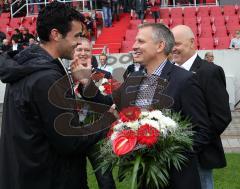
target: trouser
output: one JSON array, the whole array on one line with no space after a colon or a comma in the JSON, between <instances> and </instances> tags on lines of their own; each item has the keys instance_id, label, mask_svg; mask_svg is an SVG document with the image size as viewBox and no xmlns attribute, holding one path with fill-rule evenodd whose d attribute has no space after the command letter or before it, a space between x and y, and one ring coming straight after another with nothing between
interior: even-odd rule
<instances>
[{"instance_id":1,"label":"trouser","mask_svg":"<svg viewBox=\"0 0 240 189\"><path fill-rule=\"evenodd\" d=\"M99 189L114 189L116 188L112 173L112 171L111 170L107 170L103 175L102 173L102 169L97 169L99 170L95 171L95 175L98 183ZM97 144L92 147L91 148L87 154L87 156L92 166L93 170L95 170L100 167L99 166L100 164L103 160L102 158L99 158L100 148L101 147Z\"/></svg>"}]
</instances>

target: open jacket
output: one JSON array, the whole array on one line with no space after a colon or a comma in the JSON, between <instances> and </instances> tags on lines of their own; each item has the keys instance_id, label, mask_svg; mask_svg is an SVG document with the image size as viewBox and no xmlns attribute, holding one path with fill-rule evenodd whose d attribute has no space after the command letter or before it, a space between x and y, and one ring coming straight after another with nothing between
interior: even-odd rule
<instances>
[{"instance_id":1,"label":"open jacket","mask_svg":"<svg viewBox=\"0 0 240 189\"><path fill-rule=\"evenodd\" d=\"M110 124L115 120L111 113L106 113L106 117L104 117L104 123L101 121L92 126L87 127L84 131L76 133L78 120L74 109L76 104L72 97L70 92L71 86L67 76L63 67L58 60L54 60L46 51L39 46L33 45L16 55L13 59L6 54L0 56L0 78L2 82L7 83L3 109L2 126L0 142L0 189L63 189L67 188L74 189L84 188L83 179L81 173L81 169L85 169L85 165L81 159L83 153L93 144L105 136L105 133L100 131L106 130L106 125L110 126ZM96 124L98 129L97 135L93 128ZM71 118L76 116L76 120Z\"/></svg>"}]
</instances>

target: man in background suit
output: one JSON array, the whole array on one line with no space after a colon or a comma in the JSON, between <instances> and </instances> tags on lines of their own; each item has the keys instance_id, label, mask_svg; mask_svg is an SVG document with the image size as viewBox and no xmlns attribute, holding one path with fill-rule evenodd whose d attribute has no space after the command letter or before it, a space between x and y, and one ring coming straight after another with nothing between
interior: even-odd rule
<instances>
[{"instance_id":1,"label":"man in background suit","mask_svg":"<svg viewBox=\"0 0 240 189\"><path fill-rule=\"evenodd\" d=\"M226 84L224 72L222 68L214 64L210 64L204 60L199 57L195 49L194 39L194 35L192 31L188 26L183 25L179 25L171 29L174 35L175 41L175 45L173 49L173 58L175 63L176 63L185 69L196 73L199 79L199 83L204 93L204 96L206 100L206 110L208 114L211 124L210 128L213 134L211 137L211 142L198 154L199 170L200 177L201 179L202 189L213 189L212 168L221 168L226 166L226 161L222 145L220 136L229 124L231 120L231 114L229 106L229 98L228 94L226 90Z\"/></svg>"},{"instance_id":2,"label":"man in background suit","mask_svg":"<svg viewBox=\"0 0 240 189\"><path fill-rule=\"evenodd\" d=\"M207 137L209 136L209 123L208 116L205 111L206 107L206 103L201 90L193 73L189 72L174 65L166 59L174 46L174 38L170 30L165 25L161 24L145 23L139 27L139 31L136 38L136 41L133 46L134 53L133 51L134 60L144 66L148 72L144 74L142 71L134 72L128 77L117 91L113 92L112 96L105 96L100 94L97 87L94 84L89 78L84 80L81 87L82 91L82 95L88 98L91 97L93 101L110 105L114 103L116 104L118 111L131 105L137 105L137 106L157 109L168 108L175 112L180 112L183 117L190 117L191 121L195 128L197 134L194 138L194 148L199 152L203 146L209 142ZM168 189L184 189L200 189L200 179L198 173L195 155L191 151L186 152L188 158L189 158L185 165L182 165L181 171L177 171L172 165L170 172L170 179ZM149 187L143 184L140 188L146 189ZM79 65L79 69L83 69L83 65ZM76 68L78 65L74 65Z\"/></svg>"}]
</instances>

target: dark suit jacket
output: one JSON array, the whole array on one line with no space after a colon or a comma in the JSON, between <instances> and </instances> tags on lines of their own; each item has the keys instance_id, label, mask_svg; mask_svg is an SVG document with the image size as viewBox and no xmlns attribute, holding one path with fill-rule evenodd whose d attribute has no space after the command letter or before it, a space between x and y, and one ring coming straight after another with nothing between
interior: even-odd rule
<instances>
[{"instance_id":1,"label":"dark suit jacket","mask_svg":"<svg viewBox=\"0 0 240 189\"><path fill-rule=\"evenodd\" d=\"M212 63L209 63L197 56L190 70L191 71L196 72L199 79L199 83L204 93L204 96L206 100L207 112L211 122L211 130L214 135L211 141L202 151L199 155L199 161L202 167L210 169L215 168L220 168L226 166L226 161L221 141L220 136L229 124L231 120L231 113L229 105L229 97L226 88L225 74L222 68Z\"/></svg>"},{"instance_id":2,"label":"dark suit jacket","mask_svg":"<svg viewBox=\"0 0 240 189\"><path fill-rule=\"evenodd\" d=\"M136 12L145 11L147 8L147 1L145 0L141 0L141 3L140 0L134 0L133 2L135 9Z\"/></svg>"},{"instance_id":3,"label":"dark suit jacket","mask_svg":"<svg viewBox=\"0 0 240 189\"><path fill-rule=\"evenodd\" d=\"M209 129L210 121L208 120L208 116L206 112L206 103L196 77L194 74L167 62L163 69L162 73L160 77L165 80L158 81L161 83L160 90L161 94L155 91L153 108L168 108L176 112L181 112L183 117L189 116L195 128L196 134L194 137L194 147L196 151L200 151L205 145L209 143ZM93 82L84 92L84 96L92 97L96 96L92 99L97 102L102 102L110 105L114 102L119 110L134 104L137 96L137 91L144 77L142 72L133 72L133 74L128 77L122 85L119 90L113 93L113 100L102 95L94 89ZM168 188L175 189L195 189L200 188L199 178L194 154L191 154L190 159L187 166L182 167L182 171L180 173L174 169L171 170L171 181L170 179L171 186ZM161 86L165 86L164 90ZM167 81L169 82L162 82Z\"/></svg>"},{"instance_id":4,"label":"dark suit jacket","mask_svg":"<svg viewBox=\"0 0 240 189\"><path fill-rule=\"evenodd\" d=\"M129 65L123 75L123 79L125 80L132 72L135 72L135 64L130 64L132 65ZM139 71L141 71L145 68L143 66L140 66Z\"/></svg>"}]
</instances>

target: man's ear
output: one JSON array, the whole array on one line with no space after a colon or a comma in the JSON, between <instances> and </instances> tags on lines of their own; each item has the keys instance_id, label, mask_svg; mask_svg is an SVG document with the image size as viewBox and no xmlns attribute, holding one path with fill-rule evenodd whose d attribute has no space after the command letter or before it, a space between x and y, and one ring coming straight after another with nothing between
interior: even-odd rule
<instances>
[{"instance_id":1,"label":"man's ear","mask_svg":"<svg viewBox=\"0 0 240 189\"><path fill-rule=\"evenodd\" d=\"M50 33L50 39L54 40L52 41L57 41L57 42L62 39L62 33L61 35L57 29L52 29Z\"/></svg>"},{"instance_id":2,"label":"man's ear","mask_svg":"<svg viewBox=\"0 0 240 189\"><path fill-rule=\"evenodd\" d=\"M163 51L165 47L165 42L164 41L160 41L158 44L157 49L158 54L159 52L163 52Z\"/></svg>"},{"instance_id":3,"label":"man's ear","mask_svg":"<svg viewBox=\"0 0 240 189\"><path fill-rule=\"evenodd\" d=\"M190 41L191 42L191 46L194 50L195 48L195 42L194 38L191 38Z\"/></svg>"}]
</instances>

